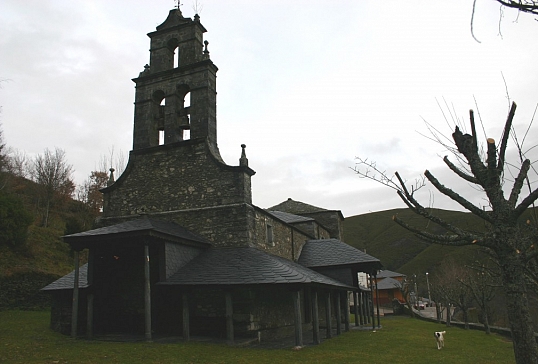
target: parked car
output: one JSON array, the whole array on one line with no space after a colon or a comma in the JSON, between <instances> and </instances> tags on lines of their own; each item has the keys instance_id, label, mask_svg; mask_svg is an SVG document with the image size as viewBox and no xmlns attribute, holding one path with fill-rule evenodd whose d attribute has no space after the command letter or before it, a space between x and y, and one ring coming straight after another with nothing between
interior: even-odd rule
<instances>
[{"instance_id":1,"label":"parked car","mask_svg":"<svg viewBox=\"0 0 538 364\"><path fill-rule=\"evenodd\" d=\"M422 301L417 301L419 302L415 303L414 308L418 310L424 310L425 308L424 302Z\"/></svg>"}]
</instances>

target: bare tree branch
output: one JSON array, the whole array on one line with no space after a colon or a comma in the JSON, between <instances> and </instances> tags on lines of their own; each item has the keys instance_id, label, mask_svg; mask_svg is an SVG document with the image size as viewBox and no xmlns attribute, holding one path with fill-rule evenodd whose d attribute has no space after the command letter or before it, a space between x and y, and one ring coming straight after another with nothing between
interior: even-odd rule
<instances>
[{"instance_id":1,"label":"bare tree branch","mask_svg":"<svg viewBox=\"0 0 538 364\"><path fill-rule=\"evenodd\" d=\"M515 113L516 107L517 107L515 102L513 102L506 122L499 151L498 164L496 169L501 170L504 168L505 158L506 149L508 140L512 126L513 120Z\"/></svg>"},{"instance_id":2,"label":"bare tree branch","mask_svg":"<svg viewBox=\"0 0 538 364\"><path fill-rule=\"evenodd\" d=\"M474 184L479 184L479 182L475 177L468 174L462 171L451 162L450 161L446 155L443 159L443 160L452 171L458 175L458 176L467 181Z\"/></svg>"},{"instance_id":3,"label":"bare tree branch","mask_svg":"<svg viewBox=\"0 0 538 364\"><path fill-rule=\"evenodd\" d=\"M502 5L506 7L516 9L521 12L533 14L538 15L538 1L532 0L494 0L496 1Z\"/></svg>"},{"instance_id":4,"label":"bare tree branch","mask_svg":"<svg viewBox=\"0 0 538 364\"><path fill-rule=\"evenodd\" d=\"M512 208L515 207L523 185L527 177L527 174L530 167L530 160L526 159L523 163L520 170L518 175L515 180L509 199L509 204Z\"/></svg>"},{"instance_id":5,"label":"bare tree branch","mask_svg":"<svg viewBox=\"0 0 538 364\"><path fill-rule=\"evenodd\" d=\"M449 188L446 187L442 184L426 169L425 175L430 182L442 193L458 203L465 208L474 214L485 220L489 222L493 222L489 214L478 207L474 205L464 198Z\"/></svg>"}]
</instances>

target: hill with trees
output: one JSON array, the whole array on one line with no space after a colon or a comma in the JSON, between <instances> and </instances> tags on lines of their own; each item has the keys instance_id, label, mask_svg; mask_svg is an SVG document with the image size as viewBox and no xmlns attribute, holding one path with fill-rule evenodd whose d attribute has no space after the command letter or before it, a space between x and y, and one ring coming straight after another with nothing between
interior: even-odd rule
<instances>
[{"instance_id":1,"label":"hill with trees","mask_svg":"<svg viewBox=\"0 0 538 364\"><path fill-rule=\"evenodd\" d=\"M410 209L402 208L364 214L346 218L344 224L344 232L345 242L380 259L386 269L400 272L409 276L418 273L430 272L440 265L441 261L449 257L470 262L479 254L477 247L471 246L461 248L437 245L425 242L409 231L394 222L392 217L396 215L433 233L443 233L444 229L413 213ZM471 230L480 231L484 229L483 222L470 213L435 209L436 214L453 223Z\"/></svg>"}]
</instances>

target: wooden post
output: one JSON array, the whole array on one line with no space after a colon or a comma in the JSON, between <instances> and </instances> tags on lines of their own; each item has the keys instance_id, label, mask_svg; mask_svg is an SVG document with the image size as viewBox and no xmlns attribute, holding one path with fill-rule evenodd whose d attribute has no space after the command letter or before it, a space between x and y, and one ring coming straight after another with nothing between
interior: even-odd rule
<instances>
[{"instance_id":1,"label":"wooden post","mask_svg":"<svg viewBox=\"0 0 538 364\"><path fill-rule=\"evenodd\" d=\"M95 295L93 285L93 273L95 261L95 254L94 249L88 249L87 279L88 288L87 303L87 320L86 335L88 339L92 339L94 332L93 333L94 325L94 297Z\"/></svg>"},{"instance_id":2,"label":"wooden post","mask_svg":"<svg viewBox=\"0 0 538 364\"><path fill-rule=\"evenodd\" d=\"M292 296L294 305L295 327L295 345L299 347L303 346L302 329L302 323L300 303L300 290L299 290L292 292Z\"/></svg>"},{"instance_id":3,"label":"wooden post","mask_svg":"<svg viewBox=\"0 0 538 364\"><path fill-rule=\"evenodd\" d=\"M364 307L363 298L363 294L361 290L359 290L358 295L359 306L360 318L360 325L362 326L364 323Z\"/></svg>"},{"instance_id":4,"label":"wooden post","mask_svg":"<svg viewBox=\"0 0 538 364\"><path fill-rule=\"evenodd\" d=\"M358 297L358 292L353 292L354 311L355 319L355 326L359 326L359 316Z\"/></svg>"},{"instance_id":5,"label":"wooden post","mask_svg":"<svg viewBox=\"0 0 538 364\"><path fill-rule=\"evenodd\" d=\"M345 329L346 332L350 331L350 320L349 293L348 291L345 291L345 297L344 301L345 309L344 315Z\"/></svg>"},{"instance_id":6,"label":"wooden post","mask_svg":"<svg viewBox=\"0 0 538 364\"><path fill-rule=\"evenodd\" d=\"M364 319L364 325L366 325L370 323L369 319L369 315L368 296L368 292L366 291L364 292L363 293L363 301Z\"/></svg>"},{"instance_id":7,"label":"wooden post","mask_svg":"<svg viewBox=\"0 0 538 364\"><path fill-rule=\"evenodd\" d=\"M377 314L378 328L381 328L380 323L380 310L379 299L379 295L377 281L376 276L374 276L375 280L375 286L376 298Z\"/></svg>"},{"instance_id":8,"label":"wooden post","mask_svg":"<svg viewBox=\"0 0 538 364\"><path fill-rule=\"evenodd\" d=\"M335 296L336 300L335 306L336 312L336 331L337 335L340 335L341 333L341 301L340 297L341 293L338 291L335 293L336 297Z\"/></svg>"},{"instance_id":9,"label":"wooden post","mask_svg":"<svg viewBox=\"0 0 538 364\"><path fill-rule=\"evenodd\" d=\"M79 251L75 250L74 253L74 265L75 269L74 274L74 283L72 301L72 307L71 328L71 337L76 339L78 328L78 316L79 294Z\"/></svg>"},{"instance_id":10,"label":"wooden post","mask_svg":"<svg viewBox=\"0 0 538 364\"><path fill-rule=\"evenodd\" d=\"M229 345L232 345L234 342L234 335L233 316L233 312L232 297L231 292L227 291L225 294L226 316L226 324L227 340Z\"/></svg>"},{"instance_id":11,"label":"wooden post","mask_svg":"<svg viewBox=\"0 0 538 364\"><path fill-rule=\"evenodd\" d=\"M313 290L311 294L312 317L313 333L313 343L316 344L320 344L321 340L320 341L319 322L318 301L317 291Z\"/></svg>"},{"instance_id":12,"label":"wooden post","mask_svg":"<svg viewBox=\"0 0 538 364\"><path fill-rule=\"evenodd\" d=\"M326 298L326 338L332 338L332 324L331 305L331 296L330 292L328 292Z\"/></svg>"},{"instance_id":13,"label":"wooden post","mask_svg":"<svg viewBox=\"0 0 538 364\"><path fill-rule=\"evenodd\" d=\"M145 277L144 286L144 295L145 299L144 303L145 315L145 338L147 342L152 340L151 304L151 296L150 273L150 266L149 245L145 243L144 248L144 279Z\"/></svg>"},{"instance_id":14,"label":"wooden post","mask_svg":"<svg viewBox=\"0 0 538 364\"><path fill-rule=\"evenodd\" d=\"M186 342L190 340L190 324L189 320L190 316L189 308L188 295L187 293L183 293L182 296L183 326L183 338Z\"/></svg>"},{"instance_id":15,"label":"wooden post","mask_svg":"<svg viewBox=\"0 0 538 364\"><path fill-rule=\"evenodd\" d=\"M87 339L92 339L93 337L93 320L94 300L94 294L93 292L89 292L87 298Z\"/></svg>"},{"instance_id":16,"label":"wooden post","mask_svg":"<svg viewBox=\"0 0 538 364\"><path fill-rule=\"evenodd\" d=\"M373 287L373 282L372 275L370 275L370 289L371 307L372 326L373 331L374 329L375 331L375 317L373 299L374 299L373 292L374 288Z\"/></svg>"}]
</instances>

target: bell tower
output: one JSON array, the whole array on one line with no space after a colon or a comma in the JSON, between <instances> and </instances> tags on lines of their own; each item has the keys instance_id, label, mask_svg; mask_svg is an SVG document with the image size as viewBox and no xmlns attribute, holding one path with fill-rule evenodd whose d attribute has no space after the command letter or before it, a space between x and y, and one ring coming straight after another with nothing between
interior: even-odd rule
<instances>
[{"instance_id":1,"label":"bell tower","mask_svg":"<svg viewBox=\"0 0 538 364\"><path fill-rule=\"evenodd\" d=\"M200 17L196 14L193 19L184 17L179 9L174 9L169 12L167 19L152 32L148 34L150 40L150 63L144 67L138 78L132 79L136 84L133 150L180 142L186 139L187 131L190 131L190 139L206 139L214 153L218 156L216 122L216 73L218 69L209 58L208 42L203 40L203 34L206 30L200 22Z\"/></svg>"}]
</instances>

